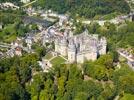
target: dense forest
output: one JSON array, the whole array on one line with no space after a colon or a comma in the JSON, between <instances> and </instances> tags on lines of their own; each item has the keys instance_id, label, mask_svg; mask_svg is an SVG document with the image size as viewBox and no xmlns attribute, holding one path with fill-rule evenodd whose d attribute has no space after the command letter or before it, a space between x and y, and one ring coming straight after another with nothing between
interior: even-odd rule
<instances>
[{"instance_id":1,"label":"dense forest","mask_svg":"<svg viewBox=\"0 0 134 100\"><path fill-rule=\"evenodd\" d=\"M37 63L39 59L37 55L35 54L26 54L21 57L17 57L5 59L0 59L0 99L3 100L112 100L118 96L122 99L119 100L133 100L134 94L134 73L127 65L122 62L121 64L121 68L119 69L113 65L113 58L111 54L108 54L100 57L97 61L93 62L86 62L82 65L70 64L72 65L63 65L65 64L59 65L53 66L53 67L49 73L38 72L41 71L41 70ZM133 97L129 99L125 99L128 97Z\"/></svg>"},{"instance_id":2,"label":"dense forest","mask_svg":"<svg viewBox=\"0 0 134 100\"><path fill-rule=\"evenodd\" d=\"M56 12L63 13L68 12L72 14L72 15L76 15L83 16L87 18L91 18L95 16L96 15L101 15L108 14L114 12L125 13L129 13L130 9L128 5L125 0L38 0L38 2L34 5L37 6L37 7L40 6L43 8L48 9L52 9L54 11L58 11Z\"/></svg>"},{"instance_id":3,"label":"dense forest","mask_svg":"<svg viewBox=\"0 0 134 100\"><path fill-rule=\"evenodd\" d=\"M121 13L128 13L130 12L130 8L126 1L124 0L37 0L37 3L34 3L33 6L39 8L37 7L41 7L43 9L48 9L46 10L50 9L57 12L62 13L67 13L65 12L72 13L70 14L74 17L75 16L82 16L88 18L92 18L96 16L97 15L102 15L109 14L114 12ZM1 0L0 2L12 2L18 5L22 5L22 3L21 2L17 0L18 1L14 0Z\"/></svg>"}]
</instances>

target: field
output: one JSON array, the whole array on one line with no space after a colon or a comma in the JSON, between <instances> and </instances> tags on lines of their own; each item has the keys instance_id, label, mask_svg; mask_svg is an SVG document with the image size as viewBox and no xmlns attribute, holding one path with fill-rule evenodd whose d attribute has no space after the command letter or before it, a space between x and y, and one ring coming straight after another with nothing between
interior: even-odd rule
<instances>
[{"instance_id":1,"label":"field","mask_svg":"<svg viewBox=\"0 0 134 100\"><path fill-rule=\"evenodd\" d=\"M53 66L64 63L66 61L61 57L59 56L55 58L50 61L51 62Z\"/></svg>"}]
</instances>

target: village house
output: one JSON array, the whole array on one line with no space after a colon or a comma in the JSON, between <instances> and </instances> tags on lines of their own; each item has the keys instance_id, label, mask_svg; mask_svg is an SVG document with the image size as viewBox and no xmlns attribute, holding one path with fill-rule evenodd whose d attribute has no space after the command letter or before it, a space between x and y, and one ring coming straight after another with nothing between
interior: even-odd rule
<instances>
[{"instance_id":1,"label":"village house","mask_svg":"<svg viewBox=\"0 0 134 100\"><path fill-rule=\"evenodd\" d=\"M27 35L25 39L25 42L27 45L28 50L31 50L31 47L34 41L34 37L33 39L34 35L32 34L28 34L27 32Z\"/></svg>"},{"instance_id":2,"label":"village house","mask_svg":"<svg viewBox=\"0 0 134 100\"><path fill-rule=\"evenodd\" d=\"M0 3L0 7L1 9L5 9L6 10L10 8L10 9L14 10L19 9L19 7L10 2L6 2L4 3Z\"/></svg>"},{"instance_id":3,"label":"village house","mask_svg":"<svg viewBox=\"0 0 134 100\"><path fill-rule=\"evenodd\" d=\"M15 55L20 56L22 56L22 48L18 46L18 47L15 48Z\"/></svg>"},{"instance_id":4,"label":"village house","mask_svg":"<svg viewBox=\"0 0 134 100\"><path fill-rule=\"evenodd\" d=\"M8 57L14 57L15 56L14 49L11 49L7 51L6 54Z\"/></svg>"}]
</instances>

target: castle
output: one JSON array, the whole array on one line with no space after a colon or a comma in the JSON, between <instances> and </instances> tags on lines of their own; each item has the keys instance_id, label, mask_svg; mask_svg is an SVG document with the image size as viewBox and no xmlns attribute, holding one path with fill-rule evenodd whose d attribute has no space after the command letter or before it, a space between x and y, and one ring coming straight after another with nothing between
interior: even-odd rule
<instances>
[{"instance_id":1,"label":"castle","mask_svg":"<svg viewBox=\"0 0 134 100\"><path fill-rule=\"evenodd\" d=\"M77 62L78 63L82 63L87 60L92 60L92 61L96 60L99 55L101 55L106 54L107 44L106 38L105 37L99 38L100 37L96 34L89 34L89 33L86 29L84 32L78 35L76 35L69 37L71 36L67 36L65 35L60 37L58 36L55 40L55 52L64 56L67 57L68 61L71 63Z\"/></svg>"}]
</instances>

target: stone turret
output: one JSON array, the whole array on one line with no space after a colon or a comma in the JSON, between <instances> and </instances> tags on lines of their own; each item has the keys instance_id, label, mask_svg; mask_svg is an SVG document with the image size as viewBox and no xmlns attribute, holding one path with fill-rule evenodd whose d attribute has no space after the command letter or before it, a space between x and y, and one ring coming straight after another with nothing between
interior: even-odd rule
<instances>
[{"instance_id":1,"label":"stone turret","mask_svg":"<svg viewBox=\"0 0 134 100\"><path fill-rule=\"evenodd\" d=\"M71 64L72 63L76 61L76 47L73 40L71 40L69 41L68 50L68 60Z\"/></svg>"},{"instance_id":2,"label":"stone turret","mask_svg":"<svg viewBox=\"0 0 134 100\"><path fill-rule=\"evenodd\" d=\"M68 43L67 45L67 40L64 36L60 41L61 41L60 45L60 49L61 55L66 56L67 56L67 47Z\"/></svg>"}]
</instances>

